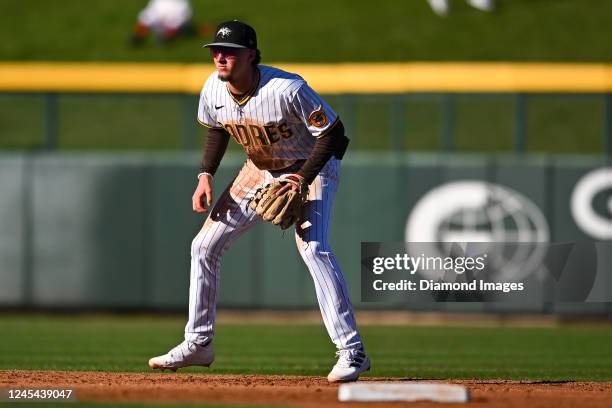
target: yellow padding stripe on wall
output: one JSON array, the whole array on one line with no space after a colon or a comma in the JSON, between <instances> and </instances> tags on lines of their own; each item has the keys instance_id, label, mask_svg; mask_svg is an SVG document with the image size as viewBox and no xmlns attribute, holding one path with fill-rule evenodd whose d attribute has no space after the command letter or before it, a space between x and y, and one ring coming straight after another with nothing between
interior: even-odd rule
<instances>
[{"instance_id":1,"label":"yellow padding stripe on wall","mask_svg":"<svg viewBox=\"0 0 612 408\"><path fill-rule=\"evenodd\" d=\"M450 92L612 92L612 64L515 63L348 63L344 64L276 64L280 68L300 74L319 92L324 94L359 93ZM206 78L215 68L209 64L95 63L1 63L0 68L0 91L29 92L49 91L66 92L158 92L199 93Z\"/></svg>"}]
</instances>

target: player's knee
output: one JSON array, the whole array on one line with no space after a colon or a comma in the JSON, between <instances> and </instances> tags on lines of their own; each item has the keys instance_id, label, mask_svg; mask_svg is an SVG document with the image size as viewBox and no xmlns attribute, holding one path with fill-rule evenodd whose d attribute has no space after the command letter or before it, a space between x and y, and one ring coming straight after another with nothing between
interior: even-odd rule
<instances>
[{"instance_id":1,"label":"player's knee","mask_svg":"<svg viewBox=\"0 0 612 408\"><path fill-rule=\"evenodd\" d=\"M221 254L214 250L214 247L205 244L203 245L192 245L191 255L191 259L200 264L205 265L214 270L220 265L221 259Z\"/></svg>"},{"instance_id":2,"label":"player's knee","mask_svg":"<svg viewBox=\"0 0 612 408\"><path fill-rule=\"evenodd\" d=\"M201 258L205 257L210 256L212 244L200 235L197 235L193 240L191 244L191 256L194 257L201 257Z\"/></svg>"},{"instance_id":3,"label":"player's knee","mask_svg":"<svg viewBox=\"0 0 612 408\"><path fill-rule=\"evenodd\" d=\"M192 257L196 256L200 249L201 242L200 241L199 236L197 236L192 240L191 244L191 248L190 252Z\"/></svg>"},{"instance_id":4,"label":"player's knee","mask_svg":"<svg viewBox=\"0 0 612 408\"><path fill-rule=\"evenodd\" d=\"M301 236L296 235L296 241L297 247L302 256L310 255L315 254L313 255L317 256L322 253L327 253L331 251L330 247L327 241L305 240L300 237Z\"/></svg>"}]
</instances>

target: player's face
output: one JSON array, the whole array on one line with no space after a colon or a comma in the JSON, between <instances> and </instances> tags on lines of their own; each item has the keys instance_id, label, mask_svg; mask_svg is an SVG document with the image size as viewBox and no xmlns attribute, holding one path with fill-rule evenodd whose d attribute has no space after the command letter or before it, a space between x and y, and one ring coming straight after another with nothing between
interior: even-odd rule
<instances>
[{"instance_id":1,"label":"player's face","mask_svg":"<svg viewBox=\"0 0 612 408\"><path fill-rule=\"evenodd\" d=\"M251 68L251 62L254 57L254 51L249 49L225 47L211 47L211 52L218 74L218 78L223 81L232 81L245 75Z\"/></svg>"}]
</instances>

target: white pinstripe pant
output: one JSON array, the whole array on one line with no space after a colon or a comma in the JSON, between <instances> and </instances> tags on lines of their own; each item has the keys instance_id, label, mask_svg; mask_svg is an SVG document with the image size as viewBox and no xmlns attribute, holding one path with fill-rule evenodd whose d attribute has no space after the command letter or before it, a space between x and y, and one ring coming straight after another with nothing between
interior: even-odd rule
<instances>
[{"instance_id":1,"label":"white pinstripe pant","mask_svg":"<svg viewBox=\"0 0 612 408\"><path fill-rule=\"evenodd\" d=\"M223 192L200 231L192 242L191 253L191 268L189 306L189 320L185 328L185 340L201 343L213 339L221 259L222 255L238 237L261 220L248 206L248 202L257 189L274 178L281 176L281 172L259 170L249 159L232 184ZM361 338L358 332L345 280L327 239L332 207L339 180L339 161L332 157L310 186L309 201L305 207L301 225L307 221L312 225L303 229L297 226L295 235L297 247L313 279L324 324L330 337L338 349L355 348L361 347Z\"/></svg>"}]
</instances>

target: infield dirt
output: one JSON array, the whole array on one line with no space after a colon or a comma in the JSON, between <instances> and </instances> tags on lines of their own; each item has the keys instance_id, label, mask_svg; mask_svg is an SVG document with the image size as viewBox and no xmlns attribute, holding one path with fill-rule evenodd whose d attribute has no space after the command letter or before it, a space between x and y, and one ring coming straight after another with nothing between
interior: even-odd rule
<instances>
[{"instance_id":1,"label":"infield dirt","mask_svg":"<svg viewBox=\"0 0 612 408\"><path fill-rule=\"evenodd\" d=\"M398 407L401 403L340 403L337 399L337 385L329 384L323 377L242 375L210 375L171 373L122 373L6 370L0 372L0 386L20 388L34 387L73 388L78 399L84 401L167 402L192 402L253 404L261 406L275 406L311 408L352 407ZM609 407L612 400L612 382L566 382L548 383L504 381L453 380L449 381L435 381L465 385L470 391L471 401L461 406L490 407ZM414 382L418 380L395 378L366 378L367 381ZM410 407L447 406L428 402L410 403Z\"/></svg>"}]
</instances>

